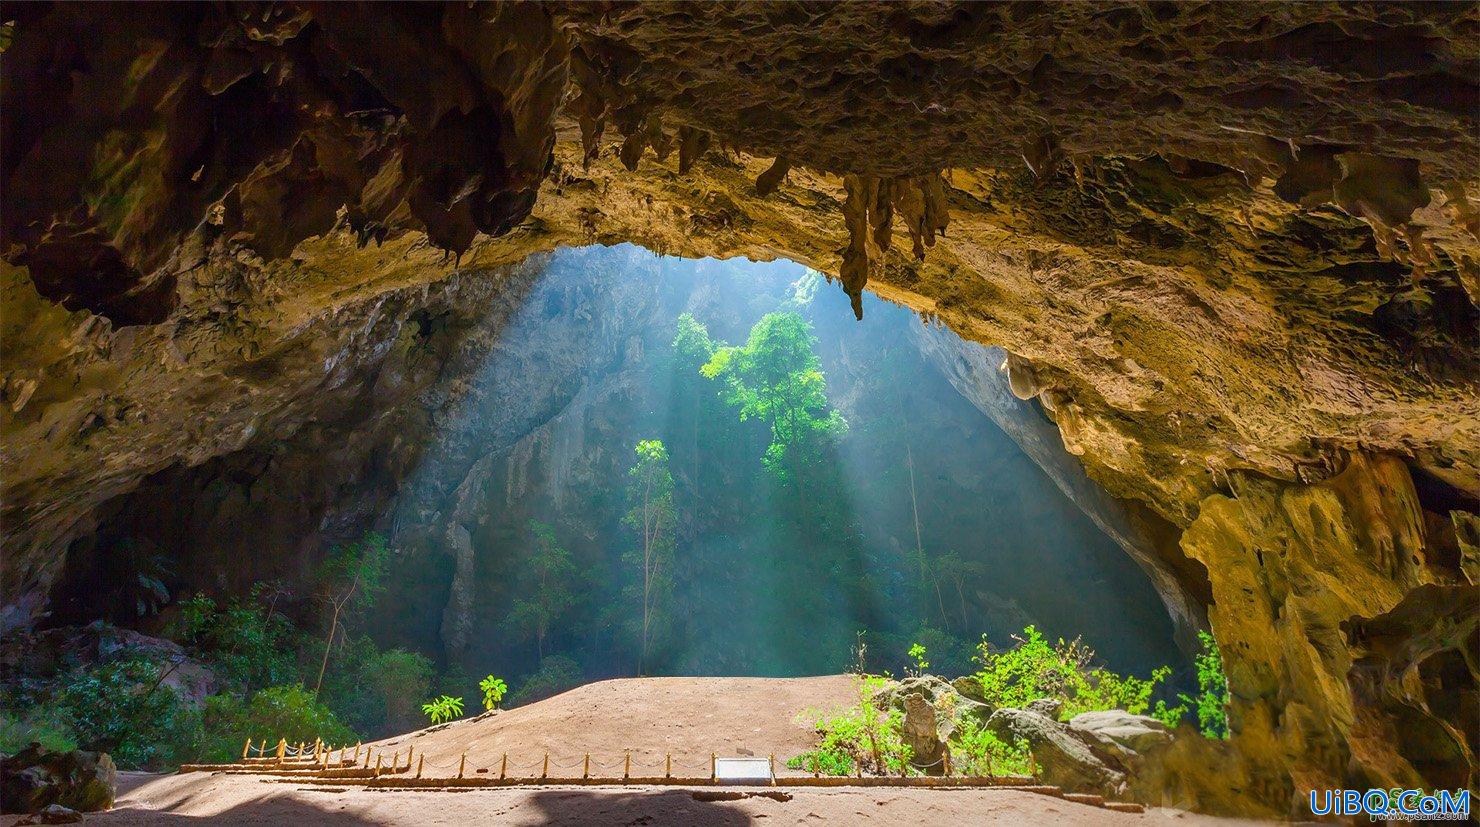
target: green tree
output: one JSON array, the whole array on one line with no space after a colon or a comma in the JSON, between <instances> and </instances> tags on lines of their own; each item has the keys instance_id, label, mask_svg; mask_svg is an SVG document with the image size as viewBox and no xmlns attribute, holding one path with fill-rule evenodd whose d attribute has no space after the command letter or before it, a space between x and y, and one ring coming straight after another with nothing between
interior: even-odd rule
<instances>
[{"instance_id":1,"label":"green tree","mask_svg":"<svg viewBox=\"0 0 1480 827\"><path fill-rule=\"evenodd\" d=\"M752 327L746 345L718 347L701 369L704 376L723 381L725 400L738 410L741 421L754 419L766 423L772 437L764 458L765 467L784 481L798 482L803 470L821 458L821 447L846 430L846 422L830 405L826 396L826 383L815 347L817 340L809 323L795 312L767 313Z\"/></svg>"},{"instance_id":2,"label":"green tree","mask_svg":"<svg viewBox=\"0 0 1480 827\"><path fill-rule=\"evenodd\" d=\"M673 480L668 465L670 456L661 440L641 440L635 446L636 461L629 471L629 510L623 521L639 535L640 545L626 556L629 563L641 565L641 626L638 674L642 674L646 664L654 617L661 610L671 589L671 563L676 544L676 525L673 501Z\"/></svg>"},{"instance_id":3,"label":"green tree","mask_svg":"<svg viewBox=\"0 0 1480 827\"><path fill-rule=\"evenodd\" d=\"M313 690L316 696L322 687L324 675L333 645L347 622L372 605L384 588L384 578L388 551L385 538L377 533L369 533L356 543L332 549L326 560L319 566L315 579L318 584L317 594L329 615L330 621L319 671Z\"/></svg>"},{"instance_id":4,"label":"green tree","mask_svg":"<svg viewBox=\"0 0 1480 827\"><path fill-rule=\"evenodd\" d=\"M511 608L508 621L511 626L534 638L540 660L544 658L546 640L554 623L572 607L576 600L572 584L576 572L568 551L559 544L552 525L530 520L529 527L533 540L533 550L527 559L521 573L523 597L517 598Z\"/></svg>"}]
</instances>

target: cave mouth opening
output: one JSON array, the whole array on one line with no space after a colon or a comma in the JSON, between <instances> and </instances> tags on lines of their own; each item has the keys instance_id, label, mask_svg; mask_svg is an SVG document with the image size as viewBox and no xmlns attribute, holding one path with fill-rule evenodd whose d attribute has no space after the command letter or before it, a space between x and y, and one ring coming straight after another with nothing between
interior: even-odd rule
<instances>
[{"instance_id":1,"label":"cave mouth opening","mask_svg":"<svg viewBox=\"0 0 1480 827\"><path fill-rule=\"evenodd\" d=\"M969 674L978 642L1009 648L1029 625L1051 637L1082 638L1108 668L1141 677L1170 664L1168 695L1194 687L1191 666L1151 580L1101 527L1110 498L1082 500L1089 482L1038 405L1007 393L1002 352L972 343L906 309L866 293L864 321L854 321L847 296L796 262L674 258L620 245L563 248L509 272L460 271L440 299L406 309L385 354L340 406L293 432L196 467L167 469L109 507L98 532L72 551L75 563L57 591L55 623L83 621L107 582L138 583L138 560L177 597L203 590L223 601L270 582L305 629L323 625L325 605L311 586L330 546L350 547L368 531L389 538L385 591L346 634L428 655L446 675L503 675L523 701L591 680L639 674L794 676L841 672L857 664L861 642L868 668L901 672L917 642L938 674ZM101 603L127 623L139 597L131 587ZM135 626L163 629L177 610L151 604ZM1031 458L1010 434L1036 447Z\"/></svg>"}]
</instances>

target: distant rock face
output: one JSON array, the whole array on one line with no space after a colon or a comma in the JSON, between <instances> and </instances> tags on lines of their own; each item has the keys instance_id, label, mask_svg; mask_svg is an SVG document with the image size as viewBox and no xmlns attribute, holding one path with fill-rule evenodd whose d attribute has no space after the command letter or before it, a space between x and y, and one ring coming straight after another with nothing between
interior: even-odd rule
<instances>
[{"instance_id":1,"label":"distant rock face","mask_svg":"<svg viewBox=\"0 0 1480 827\"><path fill-rule=\"evenodd\" d=\"M91 539L106 506L150 485L182 484L219 515L273 505L285 534L258 540L306 550L345 526L321 523L326 499L352 493L373 512L417 453L385 435L429 417L464 390L444 365L490 339L442 301L449 292L489 289L477 276L557 245L632 240L667 254L787 256L917 309L968 338L1006 348L1009 391L1032 398L1087 474L1116 498L1179 617L1212 623L1234 686L1233 740L1179 777L1182 801L1287 816L1312 784L1475 785L1473 617L1480 482L1480 333L1477 30L1469 4L664 4L425 4L386 14L349 5L147 6L17 5L0 76L0 252L0 455L6 470L0 506L0 630L32 624L69 559L108 558ZM201 571L250 583L252 558L231 546L199 551ZM389 444L378 480L350 479L366 443ZM325 447L315 435L322 422L356 423L364 442ZM275 441L321 449L281 453L242 449ZM517 296L518 268L491 277Z\"/></svg>"},{"instance_id":2,"label":"distant rock face","mask_svg":"<svg viewBox=\"0 0 1480 827\"><path fill-rule=\"evenodd\" d=\"M112 805L116 792L116 768L108 754L84 751L56 752L34 744L12 756L0 757L0 810L9 813L33 813L55 805L76 811L91 812L108 809Z\"/></svg>"}]
</instances>

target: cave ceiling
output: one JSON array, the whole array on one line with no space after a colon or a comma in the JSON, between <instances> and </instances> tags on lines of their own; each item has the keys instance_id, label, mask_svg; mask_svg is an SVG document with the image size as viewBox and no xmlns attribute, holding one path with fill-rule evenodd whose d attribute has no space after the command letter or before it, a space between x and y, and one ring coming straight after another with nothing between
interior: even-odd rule
<instances>
[{"instance_id":1,"label":"cave ceiling","mask_svg":"<svg viewBox=\"0 0 1480 827\"><path fill-rule=\"evenodd\" d=\"M1480 491L1476 377L1476 75L1480 22L1474 4L651 4L535 5L202 4L189 6L7 5L10 44L4 53L4 251L8 266L4 405L9 550L143 472L229 449L230 418L195 414L189 438L175 426L189 403L271 415L284 405L293 372L272 361L306 322L406 283L439 280L460 264L508 262L563 243L635 241L669 254L792 258L914 308L969 338L1008 348L1014 388L1041 399L1072 450L1108 488L1184 526L1231 468L1305 482L1335 473L1348 449L1390 450L1465 492Z\"/></svg>"}]
</instances>

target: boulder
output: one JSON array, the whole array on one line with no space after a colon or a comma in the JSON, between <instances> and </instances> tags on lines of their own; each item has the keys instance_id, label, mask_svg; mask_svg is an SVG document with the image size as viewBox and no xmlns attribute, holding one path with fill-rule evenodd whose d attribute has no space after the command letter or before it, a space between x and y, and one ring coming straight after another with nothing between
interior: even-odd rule
<instances>
[{"instance_id":1,"label":"boulder","mask_svg":"<svg viewBox=\"0 0 1480 827\"><path fill-rule=\"evenodd\" d=\"M935 707L920 692L903 696L904 713L901 735L903 741L911 750L911 762L929 775L943 775L946 745L939 732L939 725Z\"/></svg>"},{"instance_id":2,"label":"boulder","mask_svg":"<svg viewBox=\"0 0 1480 827\"><path fill-rule=\"evenodd\" d=\"M1042 779L1069 792L1091 793L1117 797L1126 790L1127 775L1113 757L1096 751L1085 738L1070 728L1038 713L1026 710L1004 708L992 713L987 726L999 737L1026 741L1038 766Z\"/></svg>"},{"instance_id":3,"label":"boulder","mask_svg":"<svg viewBox=\"0 0 1480 827\"><path fill-rule=\"evenodd\" d=\"M902 736L912 752L912 763L930 775L943 774L946 744L966 719L973 718L984 723L991 714L990 707L962 695L953 684L933 675L921 675L890 682L875 693L873 703L883 710L897 709L904 715Z\"/></svg>"},{"instance_id":4,"label":"boulder","mask_svg":"<svg viewBox=\"0 0 1480 827\"><path fill-rule=\"evenodd\" d=\"M1027 711L1034 712L1057 722L1064 706L1063 700L1052 698L1041 698L1030 702L1024 707Z\"/></svg>"},{"instance_id":5,"label":"boulder","mask_svg":"<svg viewBox=\"0 0 1480 827\"><path fill-rule=\"evenodd\" d=\"M112 805L116 792L116 768L111 758L105 753L78 750L62 752L53 751L34 743L20 752L0 760L0 811L14 813L35 813L53 804L74 810L89 812L107 809Z\"/></svg>"},{"instance_id":6,"label":"boulder","mask_svg":"<svg viewBox=\"0 0 1480 827\"><path fill-rule=\"evenodd\" d=\"M1161 721L1147 716L1131 714L1122 710L1109 710L1082 713L1073 717L1067 724L1071 730L1119 758L1127 766L1137 766L1144 757L1164 749L1172 743L1173 734Z\"/></svg>"},{"instance_id":7,"label":"boulder","mask_svg":"<svg viewBox=\"0 0 1480 827\"><path fill-rule=\"evenodd\" d=\"M83 821L83 815L76 810L57 804L50 804L33 814L16 822L15 827L26 825L57 824L75 823Z\"/></svg>"}]
</instances>

